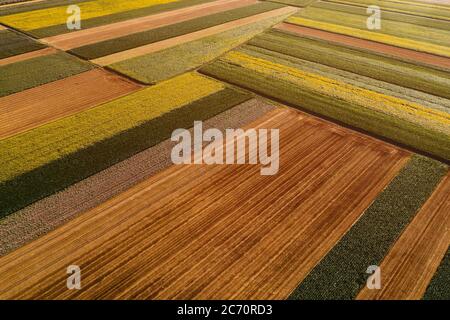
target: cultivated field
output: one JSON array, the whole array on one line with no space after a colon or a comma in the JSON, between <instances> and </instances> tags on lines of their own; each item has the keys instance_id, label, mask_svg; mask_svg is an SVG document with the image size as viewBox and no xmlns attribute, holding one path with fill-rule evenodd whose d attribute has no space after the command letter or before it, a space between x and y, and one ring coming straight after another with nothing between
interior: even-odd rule
<instances>
[{"instance_id":1,"label":"cultivated field","mask_svg":"<svg viewBox=\"0 0 450 320\"><path fill-rule=\"evenodd\" d=\"M450 299L450 204L450 2L443 0L135 0L16 0L0 2L0 299ZM228 128L279 129L279 171L273 175L261 175L262 164L174 164L171 155L177 143L170 138L176 129L187 129L193 134L195 121L224 134ZM81 290L67 290L68 265L78 265L82 273ZM374 4L381 9L381 29L368 30L368 7ZM382 278L381 289L367 288L369 266L380 266ZM68 29L68 5L77 5L81 13L79 30ZM232 142L215 138L212 146L202 141L204 150L225 150ZM261 151L247 143L243 162Z\"/></svg>"}]
</instances>

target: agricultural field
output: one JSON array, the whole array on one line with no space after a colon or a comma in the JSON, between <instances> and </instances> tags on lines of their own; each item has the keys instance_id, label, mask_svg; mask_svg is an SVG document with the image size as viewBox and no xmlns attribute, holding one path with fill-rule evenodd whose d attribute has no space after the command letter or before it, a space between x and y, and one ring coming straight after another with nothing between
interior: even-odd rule
<instances>
[{"instance_id":1,"label":"agricultural field","mask_svg":"<svg viewBox=\"0 0 450 320\"><path fill-rule=\"evenodd\" d=\"M0 299L77 299L190 300L197 299L282 300L450 300L450 292L450 66L450 2L443 0L133 0L33 0L29 1L0 1ZM381 28L369 31L367 7L375 4L381 11ZM68 266L79 266L82 274L80 288L68 288ZM79 29L68 28L68 6L80 9ZM173 160L180 157L179 135L193 137L181 163ZM382 274L381 287L370 287L372 267ZM268 142L258 135L267 132Z\"/></svg>"}]
</instances>

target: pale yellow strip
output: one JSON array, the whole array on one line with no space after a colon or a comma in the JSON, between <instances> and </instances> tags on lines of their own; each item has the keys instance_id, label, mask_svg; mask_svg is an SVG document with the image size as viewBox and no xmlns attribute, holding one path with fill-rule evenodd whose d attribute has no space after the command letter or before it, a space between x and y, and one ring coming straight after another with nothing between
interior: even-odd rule
<instances>
[{"instance_id":1,"label":"pale yellow strip","mask_svg":"<svg viewBox=\"0 0 450 320\"><path fill-rule=\"evenodd\" d=\"M355 28L347 27L329 23L317 21L299 17L290 17L286 21L295 24L313 28L360 38L406 48L448 57L450 57L450 47L446 47L428 43L378 33Z\"/></svg>"},{"instance_id":2,"label":"pale yellow strip","mask_svg":"<svg viewBox=\"0 0 450 320\"><path fill-rule=\"evenodd\" d=\"M199 39L226 31L232 29L253 23L262 20L285 14L297 12L298 9L294 7L284 7L282 8L233 21L223 24L188 34L172 38L147 45L135 48L110 55L92 60L92 62L102 66L108 65L132 58L155 52L177 45Z\"/></svg>"},{"instance_id":3,"label":"pale yellow strip","mask_svg":"<svg viewBox=\"0 0 450 320\"><path fill-rule=\"evenodd\" d=\"M6 30L7 28L1 25L0 26L0 30Z\"/></svg>"},{"instance_id":4,"label":"pale yellow strip","mask_svg":"<svg viewBox=\"0 0 450 320\"><path fill-rule=\"evenodd\" d=\"M207 15L218 12L228 10L231 4L235 8L257 3L257 0L219 0L171 11L119 22L102 26L82 30L41 39L44 42L63 50L68 50L79 47L143 31L185 21L192 19L192 14L195 14L194 18Z\"/></svg>"}]
</instances>

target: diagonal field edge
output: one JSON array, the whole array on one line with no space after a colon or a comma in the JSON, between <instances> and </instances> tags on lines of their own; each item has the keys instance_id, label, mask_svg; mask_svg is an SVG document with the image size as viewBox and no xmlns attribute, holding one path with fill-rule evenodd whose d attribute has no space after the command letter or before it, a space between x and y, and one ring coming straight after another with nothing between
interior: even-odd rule
<instances>
[{"instance_id":1,"label":"diagonal field edge","mask_svg":"<svg viewBox=\"0 0 450 320\"><path fill-rule=\"evenodd\" d=\"M206 120L230 108L251 98L250 94L243 93L227 88L173 111L164 114L159 117L146 122L139 126L128 130L47 164L17 177L0 185L0 218L18 210L36 201L52 194L113 165L170 137L171 133L178 128L190 128L195 120Z\"/></svg>"},{"instance_id":2,"label":"diagonal field edge","mask_svg":"<svg viewBox=\"0 0 450 320\"><path fill-rule=\"evenodd\" d=\"M353 299L364 285L368 276L366 272L367 268L372 265L379 265L390 248L395 242L403 230L412 219L416 213L425 202L448 170L447 166L437 161L422 156L414 155L406 165L383 192L378 196L369 208L365 211L361 217L337 244L309 274L292 293L288 299L303 299L307 300L318 299Z\"/></svg>"}]
</instances>

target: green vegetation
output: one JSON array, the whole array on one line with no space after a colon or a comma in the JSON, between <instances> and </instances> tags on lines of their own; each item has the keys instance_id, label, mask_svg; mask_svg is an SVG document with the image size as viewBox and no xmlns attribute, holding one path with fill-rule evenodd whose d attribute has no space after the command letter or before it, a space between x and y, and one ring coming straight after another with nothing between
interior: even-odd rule
<instances>
[{"instance_id":1,"label":"green vegetation","mask_svg":"<svg viewBox=\"0 0 450 320\"><path fill-rule=\"evenodd\" d=\"M319 0L263 0L272 2L285 4L287 5L301 7L306 7Z\"/></svg>"},{"instance_id":2,"label":"green vegetation","mask_svg":"<svg viewBox=\"0 0 450 320\"><path fill-rule=\"evenodd\" d=\"M428 287L423 298L425 300L450 300L450 248L449 248L440 265Z\"/></svg>"},{"instance_id":3,"label":"green vegetation","mask_svg":"<svg viewBox=\"0 0 450 320\"><path fill-rule=\"evenodd\" d=\"M387 57L374 53L346 47L317 40L300 37L279 31L271 31L255 38L250 41L249 44L302 59L344 70L394 84L450 99L450 73Z\"/></svg>"},{"instance_id":4,"label":"green vegetation","mask_svg":"<svg viewBox=\"0 0 450 320\"><path fill-rule=\"evenodd\" d=\"M87 62L83 61L65 53L57 53L55 54L39 57L2 66L0 66L0 97L15 93L47 83L61 79L90 70L94 67Z\"/></svg>"},{"instance_id":5,"label":"green vegetation","mask_svg":"<svg viewBox=\"0 0 450 320\"><path fill-rule=\"evenodd\" d=\"M6 58L12 56L41 49L46 46L33 40L27 37L10 30L0 30L0 59Z\"/></svg>"},{"instance_id":6,"label":"green vegetation","mask_svg":"<svg viewBox=\"0 0 450 320\"><path fill-rule=\"evenodd\" d=\"M282 7L282 5L270 3L261 3L214 14L158 28L121 37L84 46L71 50L75 54L83 57L87 59L93 59L119 52L174 37L190 33L221 24L272 10Z\"/></svg>"},{"instance_id":7,"label":"green vegetation","mask_svg":"<svg viewBox=\"0 0 450 320\"><path fill-rule=\"evenodd\" d=\"M92 0L54 0L52 1L48 1L34 2L24 3L19 6L16 6L0 8L0 16L3 16L35 10L45 9L59 6L63 5L67 5L90 1Z\"/></svg>"},{"instance_id":8,"label":"green vegetation","mask_svg":"<svg viewBox=\"0 0 450 320\"><path fill-rule=\"evenodd\" d=\"M389 185L375 200L362 216L333 248L310 273L291 295L289 299L353 299L364 285L369 275L365 272L369 265L379 265L389 249L431 194L449 168L439 162L420 156L414 155L411 159Z\"/></svg>"},{"instance_id":9,"label":"green vegetation","mask_svg":"<svg viewBox=\"0 0 450 320\"><path fill-rule=\"evenodd\" d=\"M250 95L231 89L224 89L218 92L191 103L181 108L176 109L144 122L137 126L91 145L53 161L21 175L12 180L0 184L0 217L3 217L24 207L38 200L57 192L114 164L124 160L135 154L148 148L170 137L173 131L178 128L190 128L196 120L206 120L238 104L250 99Z\"/></svg>"}]
</instances>

